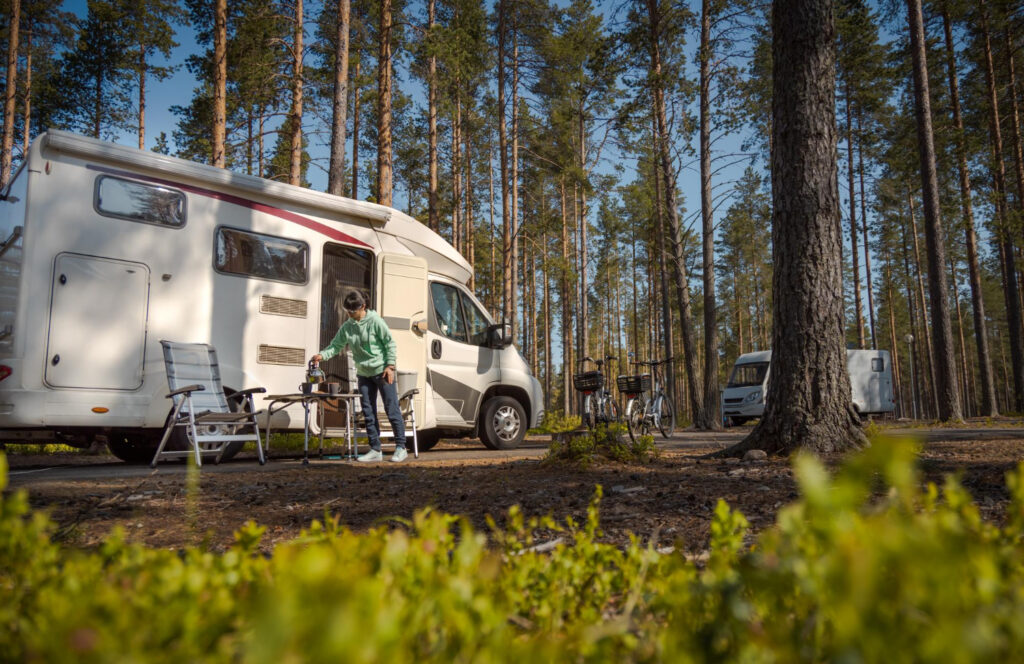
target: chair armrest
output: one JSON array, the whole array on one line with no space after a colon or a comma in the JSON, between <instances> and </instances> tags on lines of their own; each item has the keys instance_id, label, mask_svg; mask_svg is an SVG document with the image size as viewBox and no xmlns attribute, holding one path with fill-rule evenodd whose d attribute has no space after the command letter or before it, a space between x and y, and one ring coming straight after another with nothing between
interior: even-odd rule
<instances>
[{"instance_id":1,"label":"chair armrest","mask_svg":"<svg viewBox=\"0 0 1024 664\"><path fill-rule=\"evenodd\" d=\"M189 393L195 391L204 391L205 387L200 384L193 384L181 388L177 390L173 391L166 395L167 399L177 395Z\"/></svg>"},{"instance_id":2,"label":"chair armrest","mask_svg":"<svg viewBox=\"0 0 1024 664\"><path fill-rule=\"evenodd\" d=\"M414 388L412 389L408 390L399 397L399 401L402 401L420 393L418 388Z\"/></svg>"},{"instance_id":3,"label":"chair armrest","mask_svg":"<svg viewBox=\"0 0 1024 664\"><path fill-rule=\"evenodd\" d=\"M251 394L262 393L266 393L266 388L260 387L253 388L250 388L243 390L234 391L225 395L228 400L229 399L243 398Z\"/></svg>"}]
</instances>

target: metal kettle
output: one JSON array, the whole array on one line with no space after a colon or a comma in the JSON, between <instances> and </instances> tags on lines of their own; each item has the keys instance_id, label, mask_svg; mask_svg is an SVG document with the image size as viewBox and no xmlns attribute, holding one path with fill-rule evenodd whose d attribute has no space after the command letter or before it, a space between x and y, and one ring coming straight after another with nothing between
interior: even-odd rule
<instances>
[{"instance_id":1,"label":"metal kettle","mask_svg":"<svg viewBox=\"0 0 1024 664\"><path fill-rule=\"evenodd\" d=\"M308 364L308 368L306 374L306 382L314 384L319 384L325 380L325 375L318 362L312 359Z\"/></svg>"}]
</instances>

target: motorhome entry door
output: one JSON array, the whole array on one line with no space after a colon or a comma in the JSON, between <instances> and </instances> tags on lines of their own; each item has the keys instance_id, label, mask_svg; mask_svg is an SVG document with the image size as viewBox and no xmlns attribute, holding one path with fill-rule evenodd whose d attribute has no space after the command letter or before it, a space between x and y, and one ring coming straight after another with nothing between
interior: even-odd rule
<instances>
[{"instance_id":1,"label":"motorhome entry door","mask_svg":"<svg viewBox=\"0 0 1024 664\"><path fill-rule=\"evenodd\" d=\"M57 255L53 276L45 374L45 382L52 387L127 390L136 390L142 386L150 273L146 264L67 253Z\"/></svg>"}]
</instances>

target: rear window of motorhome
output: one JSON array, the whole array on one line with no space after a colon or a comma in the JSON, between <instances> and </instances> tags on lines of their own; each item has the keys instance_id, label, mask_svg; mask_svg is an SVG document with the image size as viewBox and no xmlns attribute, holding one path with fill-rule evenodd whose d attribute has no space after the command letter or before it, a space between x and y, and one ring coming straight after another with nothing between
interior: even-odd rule
<instances>
[{"instance_id":1,"label":"rear window of motorhome","mask_svg":"<svg viewBox=\"0 0 1024 664\"><path fill-rule=\"evenodd\" d=\"M734 368L728 383L727 387L747 387L762 385L770 363L764 362L762 363L751 363L737 364Z\"/></svg>"},{"instance_id":2,"label":"rear window of motorhome","mask_svg":"<svg viewBox=\"0 0 1024 664\"><path fill-rule=\"evenodd\" d=\"M186 219L186 198L183 192L169 188L108 176L102 175L97 177L95 192L95 208L101 215L134 221L178 228L184 227Z\"/></svg>"},{"instance_id":3,"label":"rear window of motorhome","mask_svg":"<svg viewBox=\"0 0 1024 664\"><path fill-rule=\"evenodd\" d=\"M884 372L884 358L872 358L871 362L872 372Z\"/></svg>"},{"instance_id":4,"label":"rear window of motorhome","mask_svg":"<svg viewBox=\"0 0 1024 664\"><path fill-rule=\"evenodd\" d=\"M225 227L219 227L216 232L214 266L218 272L242 276L299 284L304 284L308 281L309 247L304 242Z\"/></svg>"}]
</instances>

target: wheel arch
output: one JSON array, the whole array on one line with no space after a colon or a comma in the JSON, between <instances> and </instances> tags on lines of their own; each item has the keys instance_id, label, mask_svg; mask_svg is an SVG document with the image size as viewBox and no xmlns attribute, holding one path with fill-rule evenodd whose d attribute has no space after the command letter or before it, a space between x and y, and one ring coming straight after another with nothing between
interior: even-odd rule
<instances>
[{"instance_id":1,"label":"wheel arch","mask_svg":"<svg viewBox=\"0 0 1024 664\"><path fill-rule=\"evenodd\" d=\"M527 429L532 419L533 412L528 394L523 388L509 385L496 384L489 387L485 392L478 403L476 417L476 424L474 428L474 435L481 435L482 415L486 403L494 397L505 396L516 399L522 406L526 414L526 419Z\"/></svg>"}]
</instances>

